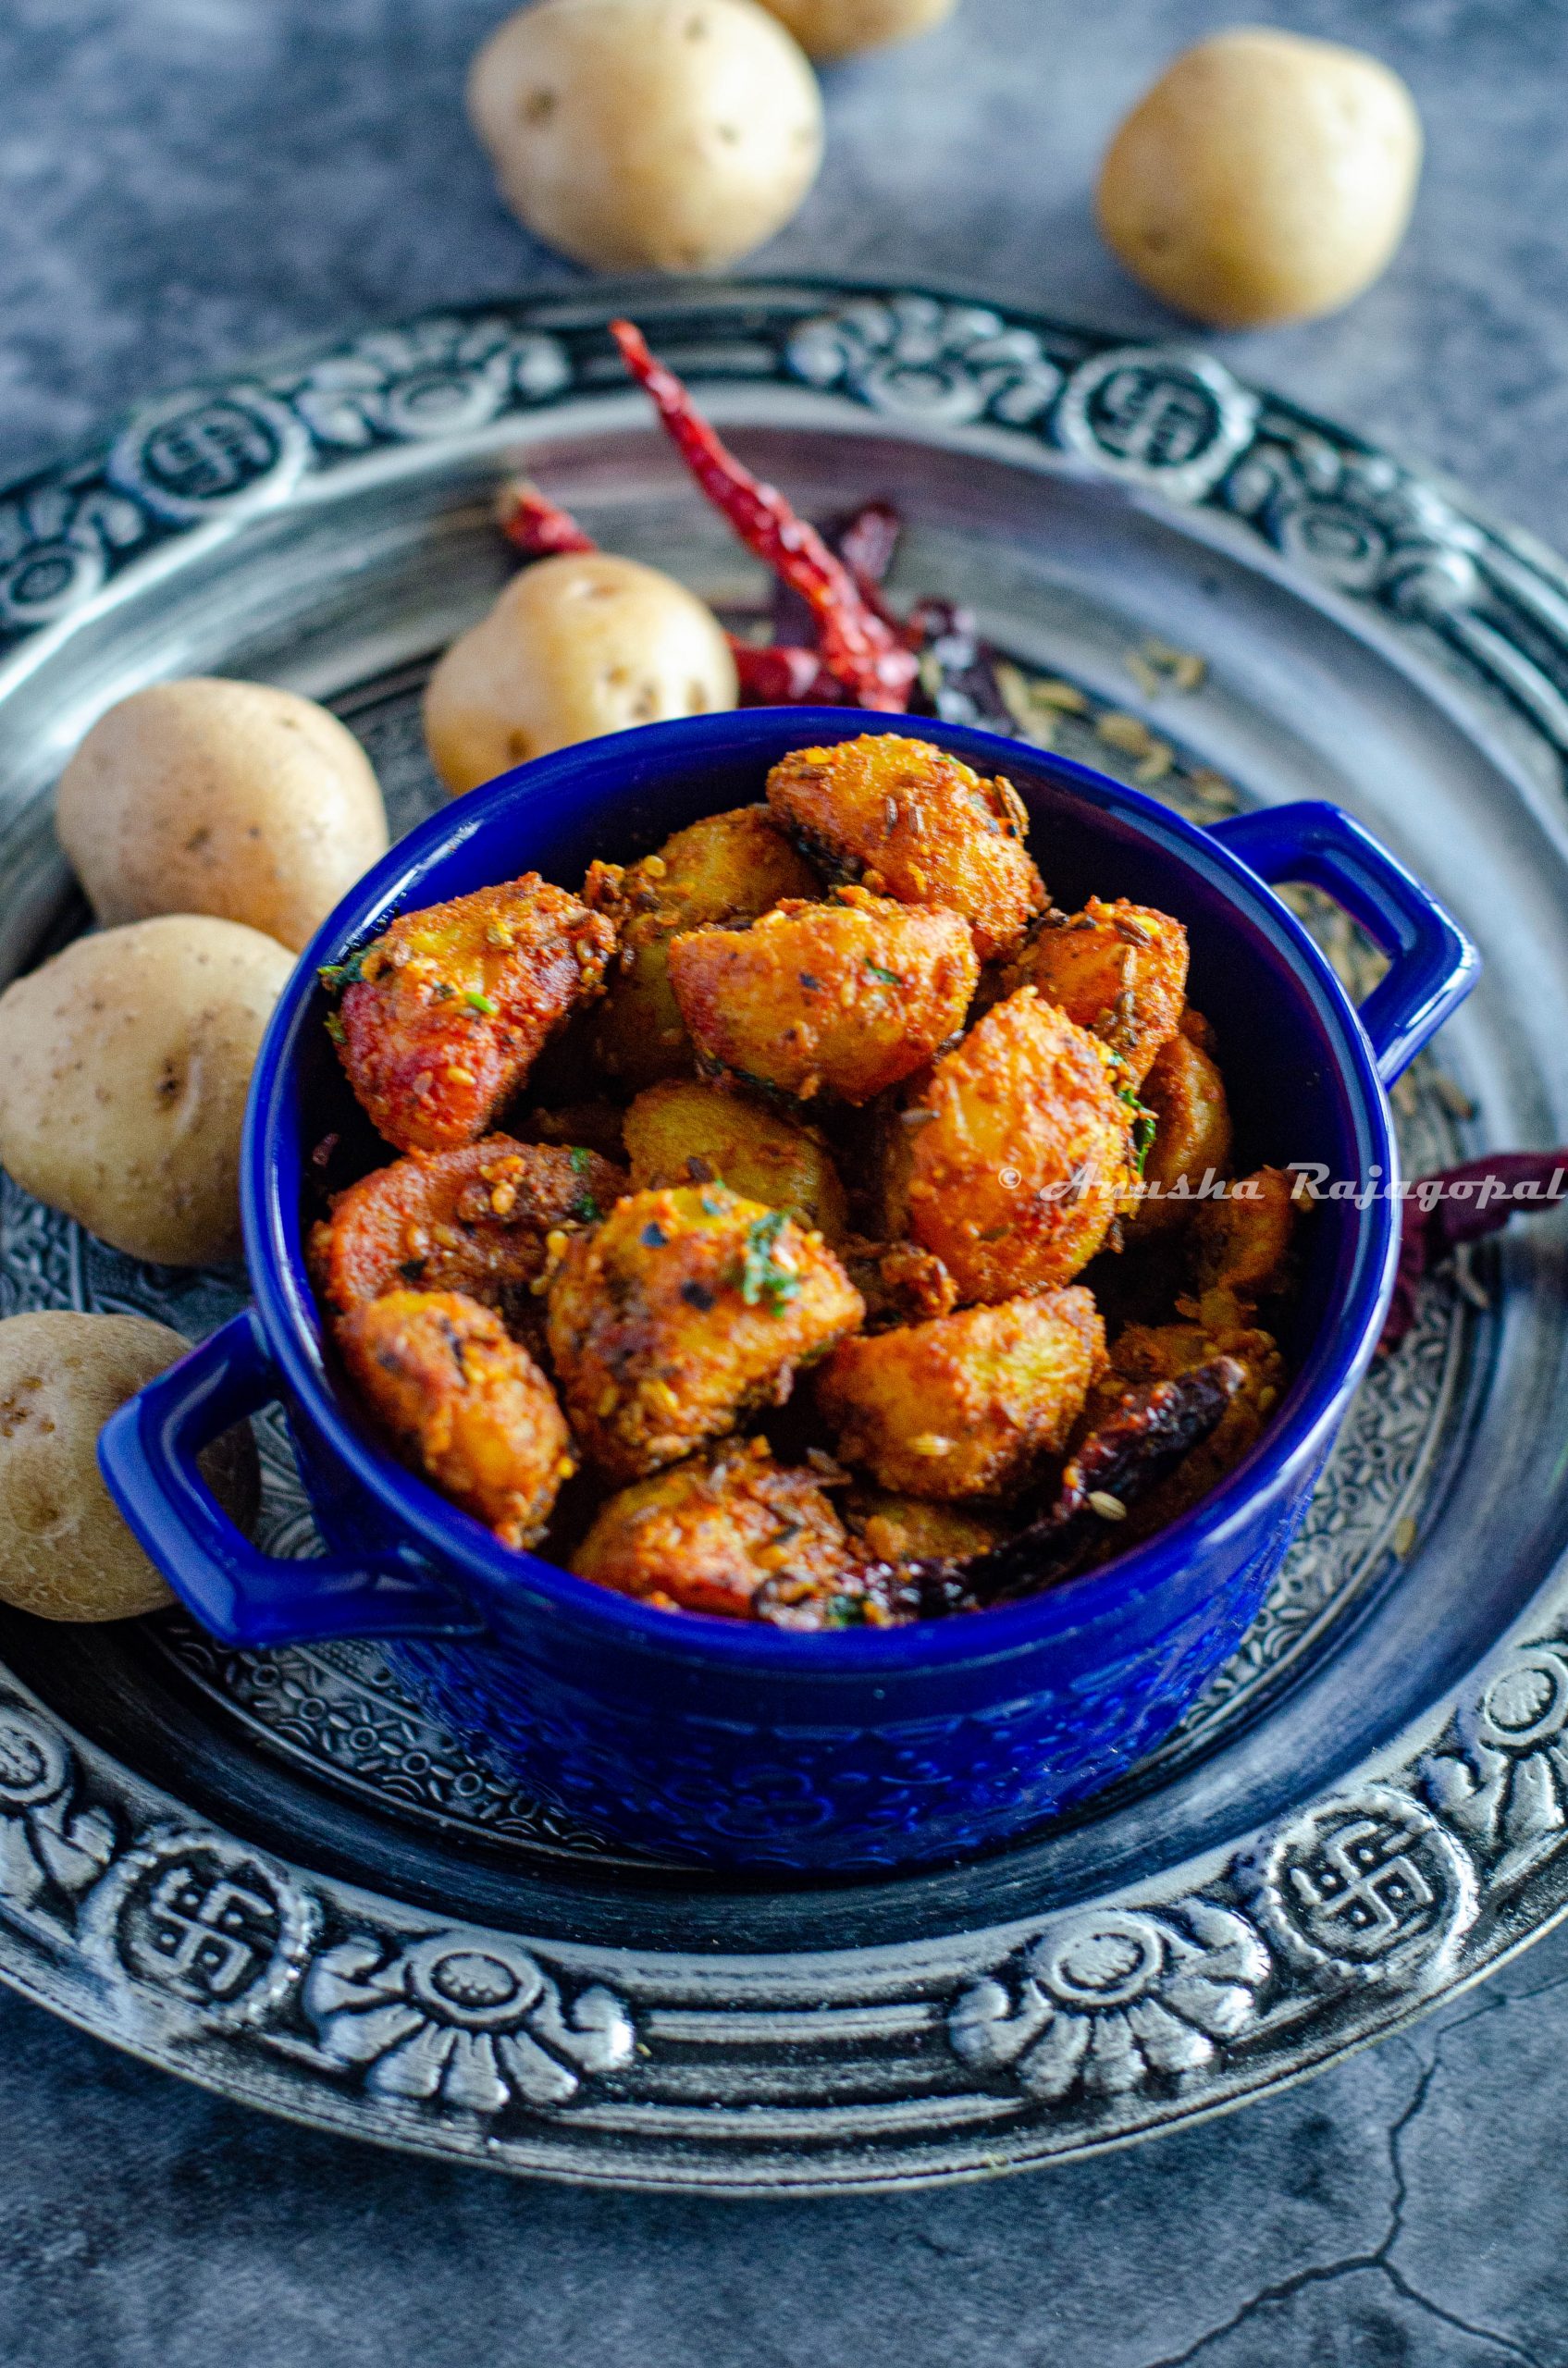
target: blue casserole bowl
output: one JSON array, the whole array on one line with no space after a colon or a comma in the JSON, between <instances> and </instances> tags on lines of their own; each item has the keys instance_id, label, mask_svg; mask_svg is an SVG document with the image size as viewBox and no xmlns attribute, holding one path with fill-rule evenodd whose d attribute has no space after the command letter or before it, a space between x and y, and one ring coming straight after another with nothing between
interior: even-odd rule
<instances>
[{"instance_id":1,"label":"blue casserole bowl","mask_svg":"<svg viewBox=\"0 0 1568 2368\"><path fill-rule=\"evenodd\" d=\"M920 722L915 728L985 772L1006 771L1031 808L1033 850L1058 904L1119 893L1179 916L1191 938L1191 1000L1216 1023L1243 1165L1315 1161L1357 1198L1324 1199L1306 1229L1304 1282L1289 1349L1295 1379L1252 1456L1191 1515L1117 1562L1006 1610L902 1629L807 1635L643 1607L501 1545L389 1457L336 1377L305 1268L311 1147L355 1116L328 1039L317 969L381 931L393 915L533 870L571 884L593 857L629 857L699 816L761 797L766 771L788 749L878 728L866 713L795 709L736 711L630 732L544 758L463 798L414 832L353 889L305 953L271 1023L256 1068L242 1142L242 1210L254 1305L133 1399L105 1428L102 1468L130 1525L191 1613L225 1644L254 1647L356 1634L395 1638L398 1667L429 1708L535 1793L625 1844L721 1865L840 1871L953 1857L1019 1834L1105 1785L1161 1740L1239 1642L1279 1563L1377 1341L1393 1281L1399 1230L1394 1201L1363 1192L1397 1173L1387 1088L1474 982L1475 951L1418 883L1337 807L1310 802L1242 816L1205 832L1091 771L972 729ZM197 1453L227 1425L281 1399L329 1560L289 1563L264 1556L229 1524L199 1477ZM1298 922L1266 882L1315 882L1356 917L1390 956L1390 968L1359 1014Z\"/></svg>"}]
</instances>

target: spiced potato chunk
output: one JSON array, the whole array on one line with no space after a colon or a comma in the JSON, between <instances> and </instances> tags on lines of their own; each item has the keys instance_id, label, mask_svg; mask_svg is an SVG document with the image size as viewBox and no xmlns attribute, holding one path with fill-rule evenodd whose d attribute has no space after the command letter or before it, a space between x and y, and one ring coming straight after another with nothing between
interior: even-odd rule
<instances>
[{"instance_id":1,"label":"spiced potato chunk","mask_svg":"<svg viewBox=\"0 0 1568 2368\"><path fill-rule=\"evenodd\" d=\"M1105 1329L1090 1291L1077 1286L959 1312L928 1323L847 1340L835 1349L816 1379L816 1400L846 1461L867 1467L883 1489L947 1501L980 1495L1005 1495L1027 1485L1043 1458L1063 1447L1105 1361Z\"/></svg>"},{"instance_id":2,"label":"spiced potato chunk","mask_svg":"<svg viewBox=\"0 0 1568 2368\"><path fill-rule=\"evenodd\" d=\"M787 1589L829 1585L850 1563L852 1551L844 1524L812 1474L774 1463L764 1439L730 1440L623 1489L605 1505L571 1561L575 1573L624 1594L686 1610L747 1618L754 1595L765 1583Z\"/></svg>"},{"instance_id":3,"label":"spiced potato chunk","mask_svg":"<svg viewBox=\"0 0 1568 2368\"><path fill-rule=\"evenodd\" d=\"M497 1314L461 1293L400 1290L365 1301L339 1321L336 1337L346 1366L363 1399L395 1441L402 1457L460 1507L490 1527L504 1545L525 1548L540 1537L561 1486L575 1468L570 1435L548 1380L525 1349L510 1337Z\"/></svg>"},{"instance_id":4,"label":"spiced potato chunk","mask_svg":"<svg viewBox=\"0 0 1568 2368\"><path fill-rule=\"evenodd\" d=\"M908 1227L918 1242L943 1259L963 1301L1001 1301L1022 1290L1046 1289L1068 1282L1099 1249L1129 1186L1129 1110L1118 1095L1116 1068L1102 1042L1025 986L987 1014L937 1067L901 1123Z\"/></svg>"},{"instance_id":5,"label":"spiced potato chunk","mask_svg":"<svg viewBox=\"0 0 1568 2368\"><path fill-rule=\"evenodd\" d=\"M401 917L372 944L324 980L345 989L331 1024L352 1090L380 1133L401 1151L441 1151L476 1141L521 1084L549 1038L582 1000L598 993L615 941L611 924L566 892L532 874Z\"/></svg>"},{"instance_id":6,"label":"spiced potato chunk","mask_svg":"<svg viewBox=\"0 0 1568 2368\"><path fill-rule=\"evenodd\" d=\"M1153 1117L1154 1130L1142 1172L1143 1190L1137 1206L1136 1226L1138 1238L1179 1230L1202 1205L1195 1196L1206 1174L1219 1179L1228 1173L1232 1145L1231 1123L1222 1075L1212 1056L1184 1026L1161 1047L1142 1082L1139 1097Z\"/></svg>"},{"instance_id":7,"label":"spiced potato chunk","mask_svg":"<svg viewBox=\"0 0 1568 2368\"><path fill-rule=\"evenodd\" d=\"M796 1367L818 1357L863 1319L863 1302L820 1235L805 1231L787 1215L714 1185L635 1193L621 1201L600 1227L570 1240L549 1290L549 1348L576 1435L594 1462L614 1480L633 1480L674 1462L733 1428L745 1411L787 1399Z\"/></svg>"},{"instance_id":8,"label":"spiced potato chunk","mask_svg":"<svg viewBox=\"0 0 1568 2368\"><path fill-rule=\"evenodd\" d=\"M1085 1432L1110 1414L1125 1392L1144 1384L1172 1379L1222 1356L1236 1359L1246 1377L1214 1429L1129 1514L1105 1543L1101 1560L1158 1532L1199 1502L1255 1444L1280 1396L1285 1378L1284 1362L1273 1335L1244 1322L1220 1320L1213 1323L1181 1322L1154 1326L1133 1324L1124 1326L1112 1345L1109 1363L1092 1389L1081 1427Z\"/></svg>"},{"instance_id":9,"label":"spiced potato chunk","mask_svg":"<svg viewBox=\"0 0 1568 2368\"><path fill-rule=\"evenodd\" d=\"M1142 1082L1160 1048L1176 1033L1182 1016L1189 956L1185 930L1172 917L1118 897L1113 904L1093 897L1079 914L1050 914L1004 975L1005 986L1032 985L1080 1026L1098 1034L1113 1050L1131 1084Z\"/></svg>"},{"instance_id":10,"label":"spiced potato chunk","mask_svg":"<svg viewBox=\"0 0 1568 2368\"><path fill-rule=\"evenodd\" d=\"M335 1198L329 1217L314 1227L310 1258L318 1287L340 1314L394 1288L458 1291L512 1318L530 1308L530 1286L547 1267L550 1234L600 1219L625 1189L625 1171L584 1148L522 1143L501 1133L452 1152L406 1156L367 1176Z\"/></svg>"},{"instance_id":11,"label":"spiced potato chunk","mask_svg":"<svg viewBox=\"0 0 1568 2368\"><path fill-rule=\"evenodd\" d=\"M820 882L762 805L707 817L669 838L657 853L627 867L596 861L583 888L586 902L611 919L617 930L620 952L611 970L594 1036L595 1055L604 1071L633 1091L691 1070L695 1054L670 982L669 948L675 934L709 924L753 920L784 897L809 899L820 893Z\"/></svg>"},{"instance_id":12,"label":"spiced potato chunk","mask_svg":"<svg viewBox=\"0 0 1568 2368\"><path fill-rule=\"evenodd\" d=\"M1044 887L1025 846L1028 814L1015 788L1003 778L988 780L929 743L891 734L870 734L833 745L793 751L772 769L768 781L769 804L801 845L832 877L855 882L904 904L949 908L969 922L980 960L989 961L1016 948L1031 918L1045 905Z\"/></svg>"},{"instance_id":13,"label":"spiced potato chunk","mask_svg":"<svg viewBox=\"0 0 1568 2368\"><path fill-rule=\"evenodd\" d=\"M968 925L954 912L907 907L852 886L823 905L785 901L747 930L709 929L677 938L670 949L671 978L685 1021L701 1054L711 1064L806 1101L824 1091L857 1105L916 1073L961 1026L977 981L978 966Z\"/></svg>"},{"instance_id":14,"label":"spiced potato chunk","mask_svg":"<svg viewBox=\"0 0 1568 2368\"><path fill-rule=\"evenodd\" d=\"M1195 1215L1190 1240L1195 1285L1201 1293L1219 1292L1246 1302L1278 1294L1290 1281L1290 1257L1297 1212L1293 1196L1296 1178L1278 1167L1265 1166L1231 1184L1223 1197L1202 1202Z\"/></svg>"},{"instance_id":15,"label":"spiced potato chunk","mask_svg":"<svg viewBox=\"0 0 1568 2368\"><path fill-rule=\"evenodd\" d=\"M1001 1518L976 1504L948 1504L907 1494L869 1488L857 1490L845 1503L844 1519L850 1533L870 1560L895 1563L925 1558L964 1560L992 1550L1007 1533Z\"/></svg>"},{"instance_id":16,"label":"spiced potato chunk","mask_svg":"<svg viewBox=\"0 0 1568 2368\"><path fill-rule=\"evenodd\" d=\"M634 1190L719 1181L741 1195L786 1211L833 1241L842 1240L848 1229L847 1201L828 1148L820 1136L765 1105L757 1097L695 1079L669 1079L648 1089L635 1101L624 1120L624 1138Z\"/></svg>"}]
</instances>

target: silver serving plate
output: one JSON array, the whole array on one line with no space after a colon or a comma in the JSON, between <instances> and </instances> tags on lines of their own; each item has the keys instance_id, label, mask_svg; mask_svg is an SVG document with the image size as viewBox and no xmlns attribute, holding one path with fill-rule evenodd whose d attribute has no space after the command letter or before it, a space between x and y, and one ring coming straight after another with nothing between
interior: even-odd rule
<instances>
[{"instance_id":1,"label":"silver serving plate","mask_svg":"<svg viewBox=\"0 0 1568 2368\"><path fill-rule=\"evenodd\" d=\"M509 1786L406 1699L371 1645L235 1655L170 1618L90 1632L0 1618L0 1975L52 2009L158 2064L260 2106L408 2149L580 2181L743 2193L877 2189L1003 2170L1121 2143L1290 2081L1401 2024L1546 1930L1568 1906L1568 1500L1558 1481L1568 1395L1562 1226L1555 1216L1515 1228L1475 1271L1428 1288L1415 1334L1367 1382L1275 1592L1241 1650L1172 1741L1119 1789L1027 1844L957 1869L827 1888L726 1882L621 1857ZM1049 321L919 293L764 282L636 292L636 311L747 456L818 514L883 492L908 515L898 584L961 599L1017 660L1019 723L1211 819L1239 803L1325 795L1346 803L1425 876L1483 945L1484 983L1398 1097L1406 1162L1424 1169L1477 1147L1568 1139L1568 572L1429 481L1183 348L1112 342ZM697 496L614 360L601 293L421 319L170 398L130 419L111 445L0 495L0 977L83 924L50 830L49 794L65 757L105 706L151 678L200 671L270 678L332 701L371 748L400 825L432 806L417 701L429 656L480 612L508 570L488 513L497 477L524 464L613 547L673 568L720 605L757 606L763 577ZM244 1277L134 1265L0 1182L0 1306L138 1309L201 1335L237 1305ZM268 1542L313 1546L280 1429L263 1423ZM1152 637L1207 661L1200 688L1159 691L1129 657ZM1364 954L1333 915L1320 918L1352 978Z\"/></svg>"}]
</instances>

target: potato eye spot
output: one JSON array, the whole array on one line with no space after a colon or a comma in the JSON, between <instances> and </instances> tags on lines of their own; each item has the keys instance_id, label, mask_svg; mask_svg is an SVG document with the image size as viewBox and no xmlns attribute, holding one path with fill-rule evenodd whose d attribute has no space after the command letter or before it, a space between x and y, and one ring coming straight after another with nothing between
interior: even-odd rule
<instances>
[{"instance_id":1,"label":"potato eye spot","mask_svg":"<svg viewBox=\"0 0 1568 2368\"><path fill-rule=\"evenodd\" d=\"M523 104L522 114L524 121L536 125L544 124L554 113L558 105L557 95L549 90L540 89L528 93Z\"/></svg>"}]
</instances>

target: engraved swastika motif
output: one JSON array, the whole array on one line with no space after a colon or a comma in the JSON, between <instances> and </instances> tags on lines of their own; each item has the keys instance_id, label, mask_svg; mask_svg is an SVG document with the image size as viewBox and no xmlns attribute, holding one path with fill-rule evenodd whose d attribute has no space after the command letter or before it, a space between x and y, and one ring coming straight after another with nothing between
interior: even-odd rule
<instances>
[{"instance_id":1,"label":"engraved swastika motif","mask_svg":"<svg viewBox=\"0 0 1568 2368\"><path fill-rule=\"evenodd\" d=\"M123 490L137 496L165 521L185 526L277 499L295 482L310 454L310 435L294 412L260 390L235 386L219 392L186 392L137 414L116 443L108 460L108 476Z\"/></svg>"},{"instance_id":2,"label":"engraved swastika motif","mask_svg":"<svg viewBox=\"0 0 1568 2368\"><path fill-rule=\"evenodd\" d=\"M1105 470L1154 486L1178 500L1197 500L1216 483L1253 438L1257 407L1255 398L1211 358L1176 349L1113 349L1079 366L1069 378L1057 413L1056 430L1060 443Z\"/></svg>"},{"instance_id":3,"label":"engraved swastika motif","mask_svg":"<svg viewBox=\"0 0 1568 2368\"><path fill-rule=\"evenodd\" d=\"M313 1906L281 1870L216 1834L175 1832L155 1837L118 1863L89 1903L83 1927L94 1948L135 1978L199 2008L204 2020L253 2022L275 2005L299 1978L315 1928Z\"/></svg>"},{"instance_id":4,"label":"engraved swastika motif","mask_svg":"<svg viewBox=\"0 0 1568 2368\"><path fill-rule=\"evenodd\" d=\"M1426 1979L1439 1967L1476 1915L1477 1894L1474 1867L1453 1838L1416 1801L1389 1786L1368 1785L1355 1794L1322 1804L1275 1836L1238 1871L1243 1890L1251 1893L1262 1924L1293 1959L1328 1980L1380 1981Z\"/></svg>"}]
</instances>

